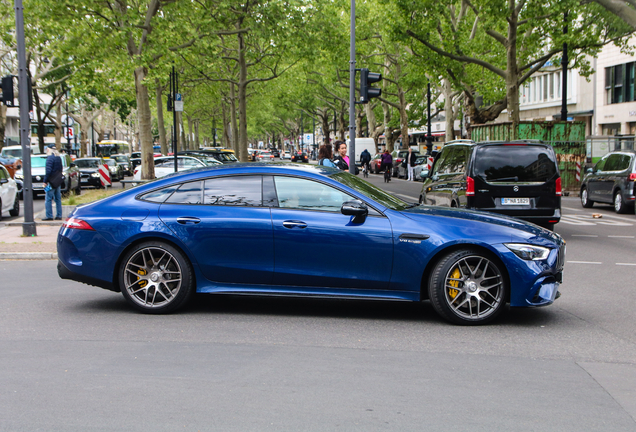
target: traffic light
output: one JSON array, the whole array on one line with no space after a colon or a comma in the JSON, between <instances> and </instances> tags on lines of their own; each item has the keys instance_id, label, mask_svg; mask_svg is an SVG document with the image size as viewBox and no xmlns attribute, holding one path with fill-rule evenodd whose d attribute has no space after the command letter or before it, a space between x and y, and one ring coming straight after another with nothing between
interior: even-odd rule
<instances>
[{"instance_id":1,"label":"traffic light","mask_svg":"<svg viewBox=\"0 0 636 432\"><path fill-rule=\"evenodd\" d=\"M13 79L13 75L9 75L2 78L2 101L6 107L14 107L14 96Z\"/></svg>"},{"instance_id":2,"label":"traffic light","mask_svg":"<svg viewBox=\"0 0 636 432\"><path fill-rule=\"evenodd\" d=\"M361 74L360 79L360 103L368 103L371 98L375 98L381 95L382 90L377 88L369 86L374 83L382 80L382 75L378 73L374 73L370 72L367 68L362 68L360 71Z\"/></svg>"}]
</instances>

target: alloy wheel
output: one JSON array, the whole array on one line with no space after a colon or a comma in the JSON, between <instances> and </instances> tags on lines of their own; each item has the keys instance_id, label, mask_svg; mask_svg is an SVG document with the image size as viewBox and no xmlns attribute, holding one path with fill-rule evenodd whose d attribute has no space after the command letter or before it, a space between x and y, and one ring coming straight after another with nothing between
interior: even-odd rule
<instances>
[{"instance_id":1,"label":"alloy wheel","mask_svg":"<svg viewBox=\"0 0 636 432\"><path fill-rule=\"evenodd\" d=\"M139 250L129 258L124 267L124 288L132 301L145 308L157 308L166 306L176 298L182 285L182 270L176 258L167 250L156 247L147 247Z\"/></svg>"},{"instance_id":2,"label":"alloy wheel","mask_svg":"<svg viewBox=\"0 0 636 432\"><path fill-rule=\"evenodd\" d=\"M504 287L503 276L497 267L488 259L482 256L474 255L462 258L452 265L445 278L445 287L444 291L446 303L454 314L461 318L469 320L483 320L499 309L500 305L504 300Z\"/></svg>"}]
</instances>

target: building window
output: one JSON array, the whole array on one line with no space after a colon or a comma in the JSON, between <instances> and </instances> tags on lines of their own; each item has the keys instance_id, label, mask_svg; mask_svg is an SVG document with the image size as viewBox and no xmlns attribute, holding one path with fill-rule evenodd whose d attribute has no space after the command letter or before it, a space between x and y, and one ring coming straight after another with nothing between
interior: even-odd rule
<instances>
[{"instance_id":1,"label":"building window","mask_svg":"<svg viewBox=\"0 0 636 432\"><path fill-rule=\"evenodd\" d=\"M630 102L635 100L634 82L635 64L636 63L633 62L605 68L605 75L606 103L611 104L626 102Z\"/></svg>"}]
</instances>

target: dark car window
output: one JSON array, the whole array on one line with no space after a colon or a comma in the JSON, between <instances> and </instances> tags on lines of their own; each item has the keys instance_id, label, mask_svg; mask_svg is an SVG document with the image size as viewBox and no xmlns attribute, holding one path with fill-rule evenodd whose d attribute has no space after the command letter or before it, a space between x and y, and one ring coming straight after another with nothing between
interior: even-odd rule
<instances>
[{"instance_id":1,"label":"dark car window","mask_svg":"<svg viewBox=\"0 0 636 432\"><path fill-rule=\"evenodd\" d=\"M466 171L467 153L466 148L462 146L454 147L453 150L449 155L447 163L447 173L462 173Z\"/></svg>"},{"instance_id":2,"label":"dark car window","mask_svg":"<svg viewBox=\"0 0 636 432\"><path fill-rule=\"evenodd\" d=\"M629 168L631 164L631 158L629 155L623 154L625 155L622 155L619 165L618 170L623 171Z\"/></svg>"},{"instance_id":3,"label":"dark car window","mask_svg":"<svg viewBox=\"0 0 636 432\"><path fill-rule=\"evenodd\" d=\"M8 172L6 172L4 167L0 166L0 180L7 179L8 177Z\"/></svg>"},{"instance_id":4,"label":"dark car window","mask_svg":"<svg viewBox=\"0 0 636 432\"><path fill-rule=\"evenodd\" d=\"M173 193L165 202L168 203L191 204L202 204L203 201L202 196L202 181L197 181L193 182L185 183L180 185L178 190Z\"/></svg>"},{"instance_id":5,"label":"dark car window","mask_svg":"<svg viewBox=\"0 0 636 432\"><path fill-rule=\"evenodd\" d=\"M287 177L275 177L275 185L280 208L288 208L340 212L343 203L354 199L353 197L327 185L306 179Z\"/></svg>"},{"instance_id":6,"label":"dark car window","mask_svg":"<svg viewBox=\"0 0 636 432\"><path fill-rule=\"evenodd\" d=\"M553 158L553 154L548 147L532 145L487 145L476 148L474 156L474 175L488 182L510 182L543 183L554 177L557 173L556 163Z\"/></svg>"},{"instance_id":7,"label":"dark car window","mask_svg":"<svg viewBox=\"0 0 636 432\"><path fill-rule=\"evenodd\" d=\"M620 166L623 155L619 154L611 154L608 158L605 164L604 171L616 171L621 170Z\"/></svg>"},{"instance_id":8,"label":"dark car window","mask_svg":"<svg viewBox=\"0 0 636 432\"><path fill-rule=\"evenodd\" d=\"M100 160L98 159L76 159L75 163L78 168L98 168L100 164Z\"/></svg>"},{"instance_id":9,"label":"dark car window","mask_svg":"<svg viewBox=\"0 0 636 432\"><path fill-rule=\"evenodd\" d=\"M452 172L451 167L452 162L454 157L455 147L447 147L442 153L440 157L435 165L435 169L433 174L448 174Z\"/></svg>"},{"instance_id":10,"label":"dark car window","mask_svg":"<svg viewBox=\"0 0 636 432\"><path fill-rule=\"evenodd\" d=\"M172 185L167 187L147 193L141 196L140 199L147 201L158 203L163 203L180 185Z\"/></svg>"},{"instance_id":11,"label":"dark car window","mask_svg":"<svg viewBox=\"0 0 636 432\"><path fill-rule=\"evenodd\" d=\"M204 188L204 204L209 205L240 206L262 206L262 180L261 176L241 176L239 177L227 177L211 179L206 180Z\"/></svg>"},{"instance_id":12,"label":"dark car window","mask_svg":"<svg viewBox=\"0 0 636 432\"><path fill-rule=\"evenodd\" d=\"M594 168L594 172L601 171L603 171L607 158L604 158L598 162Z\"/></svg>"},{"instance_id":13,"label":"dark car window","mask_svg":"<svg viewBox=\"0 0 636 432\"><path fill-rule=\"evenodd\" d=\"M401 211L412 206L412 205L406 202L359 178L347 172L337 172L329 177L355 190L390 209Z\"/></svg>"}]
</instances>

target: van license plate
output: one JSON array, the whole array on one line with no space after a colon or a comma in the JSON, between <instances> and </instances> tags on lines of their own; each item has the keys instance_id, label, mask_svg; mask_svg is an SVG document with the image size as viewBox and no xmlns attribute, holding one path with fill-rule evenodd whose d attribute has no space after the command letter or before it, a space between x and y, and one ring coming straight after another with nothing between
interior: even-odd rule
<instances>
[{"instance_id":1,"label":"van license plate","mask_svg":"<svg viewBox=\"0 0 636 432\"><path fill-rule=\"evenodd\" d=\"M527 198L502 198L502 205L529 205L530 203L530 199L526 197Z\"/></svg>"}]
</instances>

